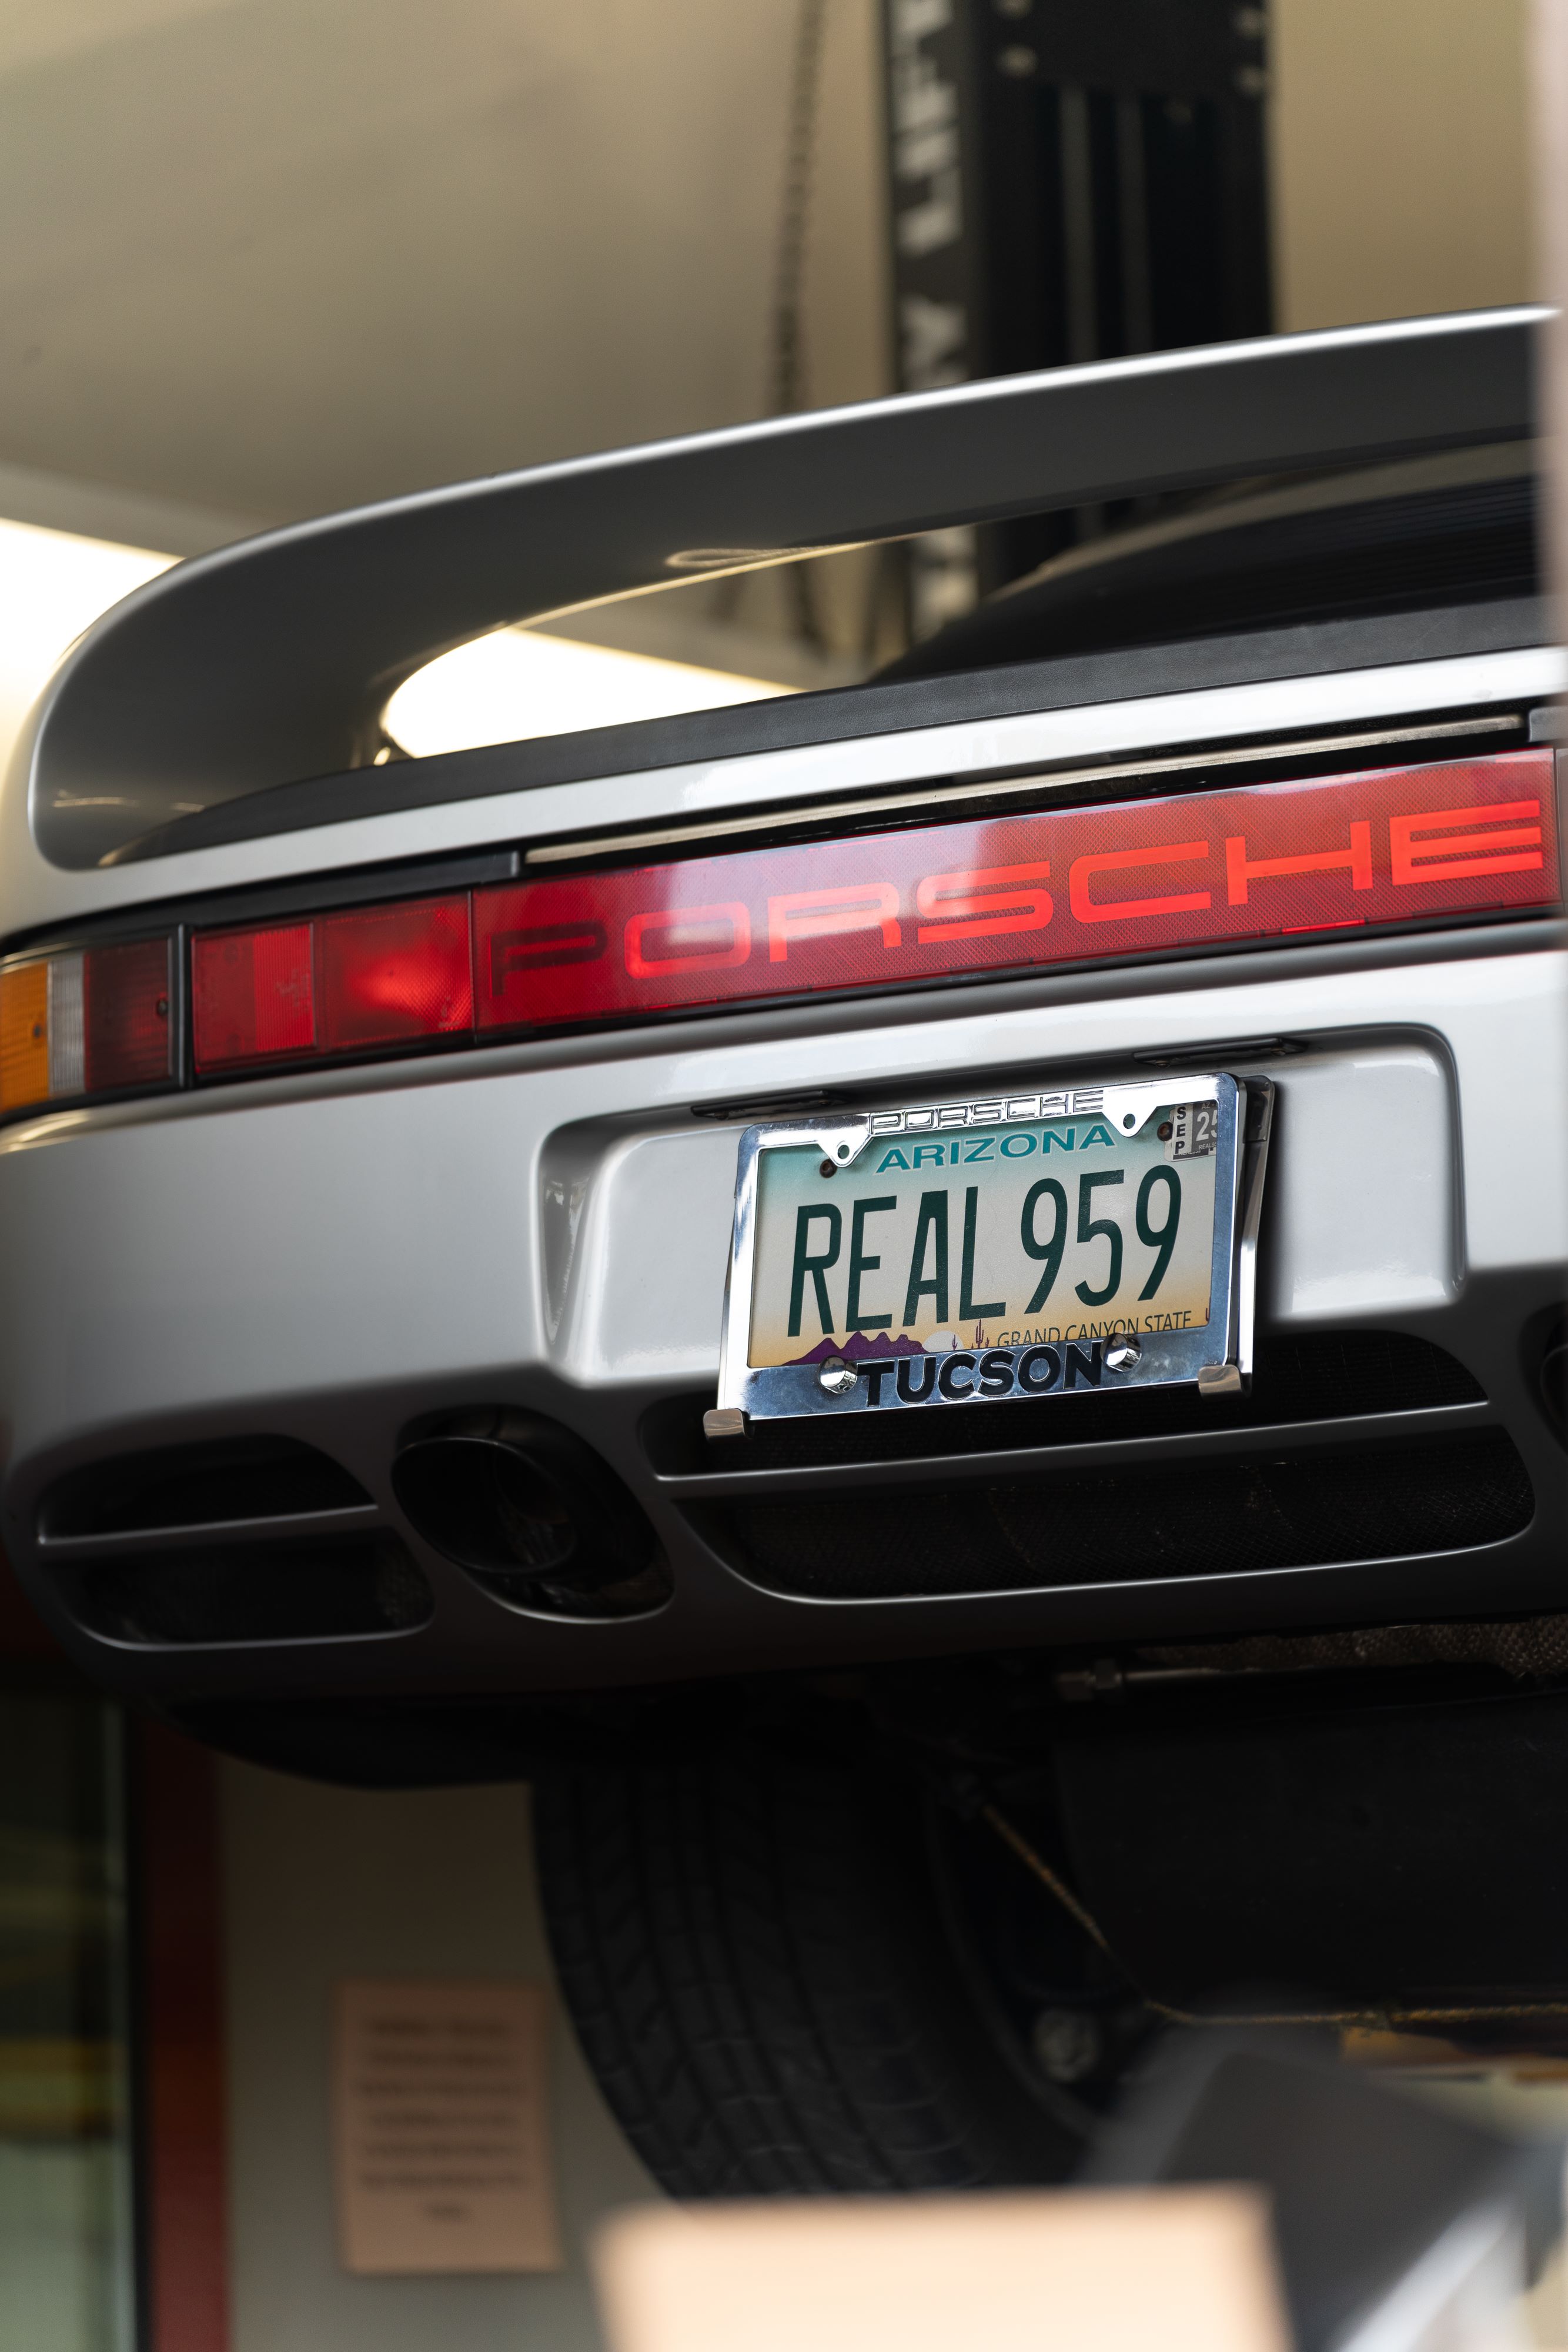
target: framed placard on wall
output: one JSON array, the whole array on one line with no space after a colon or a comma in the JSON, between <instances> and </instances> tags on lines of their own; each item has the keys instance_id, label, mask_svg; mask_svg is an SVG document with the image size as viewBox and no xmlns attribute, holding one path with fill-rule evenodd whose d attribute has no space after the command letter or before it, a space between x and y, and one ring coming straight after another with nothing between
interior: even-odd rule
<instances>
[{"instance_id":1,"label":"framed placard on wall","mask_svg":"<svg viewBox=\"0 0 1568 2352\"><path fill-rule=\"evenodd\" d=\"M553 2271L562 2264L551 2158L548 2093L548 1997L544 1986L520 1980L347 1979L336 1989L332 2065L338 2232L342 2265L355 2274Z\"/></svg>"}]
</instances>

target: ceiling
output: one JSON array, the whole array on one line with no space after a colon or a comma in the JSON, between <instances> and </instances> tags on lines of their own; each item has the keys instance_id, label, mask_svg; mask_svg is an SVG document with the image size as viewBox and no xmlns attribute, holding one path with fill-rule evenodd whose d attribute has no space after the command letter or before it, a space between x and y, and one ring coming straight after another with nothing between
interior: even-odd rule
<instances>
[{"instance_id":1,"label":"ceiling","mask_svg":"<svg viewBox=\"0 0 1568 2352\"><path fill-rule=\"evenodd\" d=\"M0 0L0 490L26 516L28 483L63 478L135 503L188 509L183 549L248 521L288 519L461 477L740 419L768 407L769 311L797 0ZM883 389L885 363L874 0L833 0L829 11L806 300L812 402L866 396ZM150 532L112 525L99 534L148 541ZM151 543L179 544L178 517Z\"/></svg>"},{"instance_id":2,"label":"ceiling","mask_svg":"<svg viewBox=\"0 0 1568 2352\"><path fill-rule=\"evenodd\" d=\"M476 474L747 418L770 406L769 331L799 0L0 0L0 517L183 554L255 527ZM1520 299L1531 291L1523 0L1271 0L1273 226L1282 327ZM888 348L877 0L827 0L804 292L809 404L862 398L886 389ZM752 587L744 614L769 637L789 637L795 623ZM859 642L859 589L833 641Z\"/></svg>"}]
</instances>

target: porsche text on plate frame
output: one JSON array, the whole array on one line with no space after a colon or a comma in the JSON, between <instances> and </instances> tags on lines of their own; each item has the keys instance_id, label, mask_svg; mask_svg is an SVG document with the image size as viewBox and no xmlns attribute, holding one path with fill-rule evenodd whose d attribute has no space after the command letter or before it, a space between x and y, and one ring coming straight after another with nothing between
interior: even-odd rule
<instances>
[{"instance_id":1,"label":"porsche text on plate frame","mask_svg":"<svg viewBox=\"0 0 1568 2352\"><path fill-rule=\"evenodd\" d=\"M1272 1089L1257 1080L1182 1074L1147 1081L1029 1088L999 1097L747 1129L742 1137L717 1407L708 1424L715 1434L738 1433L744 1419L919 1408L1188 1382L1219 1392L1238 1388L1250 1370L1255 1244Z\"/></svg>"}]
</instances>

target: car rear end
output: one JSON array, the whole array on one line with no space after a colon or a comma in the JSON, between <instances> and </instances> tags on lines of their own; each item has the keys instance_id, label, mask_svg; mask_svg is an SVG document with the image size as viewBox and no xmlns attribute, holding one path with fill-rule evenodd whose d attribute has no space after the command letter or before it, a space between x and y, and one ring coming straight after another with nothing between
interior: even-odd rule
<instances>
[{"instance_id":1,"label":"car rear end","mask_svg":"<svg viewBox=\"0 0 1568 2352\"><path fill-rule=\"evenodd\" d=\"M7 1547L35 1601L87 1669L240 1750L365 1780L483 1776L611 1741L667 1695L834 1686L834 1676L1023 1660L1051 1706L1150 1678L1243 1671L1252 1643L1407 1623L1474 1626L1483 1664L1513 1623L1544 1672L1562 1596L1568 1148L1555 770L1563 665L1531 573L1525 365L1529 320L1468 322L1485 391L1416 415L1452 326L1304 340L1269 444L1228 451L1220 360L1068 373L1062 457L1032 457L1015 507L1201 473L1168 452L1209 431L1207 479L1270 474L1243 523L1316 532L1272 560L1183 570L1171 547L1214 535L1168 519L1087 584L1097 629L1061 570L938 648L861 688L418 761L378 761L361 722L422 628L426 651L475 616L414 618L364 570L367 622L340 710L324 656L277 653L295 621L347 642L332 527L220 557L172 605L154 588L67 663L7 784L0 902L0 1391ZM742 1138L775 1127L805 1139L871 1133L891 1153L985 1134L1085 1136L1118 1088L1173 1123L1203 1080L1270 1114L1238 1228L1252 1288L1212 1364L1153 1385L1121 1379L1089 1314L956 1288L944 1348L1006 1369L947 1383L833 1381L873 1317L805 1308L797 1408L750 1412L718 1383ZM716 440L677 555L753 562L770 551L746 485L774 478L804 507L810 446L790 425ZM1132 383L1170 444L1092 467L1071 436ZM934 416L960 454L992 429L991 386L865 415L884 442ZM1332 457L1307 416L1323 351L1348 373ZM908 459L886 530L946 521L963 491L916 493ZM408 502L423 585L462 520ZM1467 451L1462 478L1372 477ZM609 495L591 466L542 499ZM202 736L203 665L228 665ZM871 535L821 513L809 543Z\"/></svg>"},{"instance_id":2,"label":"car rear end","mask_svg":"<svg viewBox=\"0 0 1568 2352\"><path fill-rule=\"evenodd\" d=\"M1565 1240L1552 704L1560 670L1496 493L1528 469L1498 429L1458 481L1360 471L1284 495L1287 528L1316 531L1318 573L1281 532L1278 488L1219 546L1270 544L1295 599L1242 630L1209 513L1147 530L1157 564L1197 543L1201 634L1182 640L1182 574L1139 583L1149 555L1004 596L998 644L974 620L866 688L251 791L125 834L111 793L47 792L49 742L89 689L67 674L10 790L4 1020L5 1370L9 1541L40 1602L77 1651L157 1696L549 1691L1035 1641L1080 1645L1281 1622L1540 1608L1555 1593L1561 1451L1553 1377ZM779 1119L958 1120L1056 1090L1166 1078L1174 1101L1185 1069L1271 1084L1277 1107L1258 1248L1256 1366L1235 1391L969 1396L963 1412L817 1414L711 1435L739 1136ZM475 1421L508 1411L577 1440L562 1478L588 1512L600 1463L623 1490L622 1553L553 1574L508 1547ZM446 1438L413 1517L399 1504L399 1451ZM1369 596L1366 517L1405 572Z\"/></svg>"}]
</instances>

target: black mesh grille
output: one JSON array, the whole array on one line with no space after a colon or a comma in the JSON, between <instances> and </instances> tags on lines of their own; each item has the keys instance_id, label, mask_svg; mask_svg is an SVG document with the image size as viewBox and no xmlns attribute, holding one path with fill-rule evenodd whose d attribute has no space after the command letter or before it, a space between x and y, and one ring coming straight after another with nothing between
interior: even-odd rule
<instances>
[{"instance_id":1,"label":"black mesh grille","mask_svg":"<svg viewBox=\"0 0 1568 2352\"><path fill-rule=\"evenodd\" d=\"M882 1411L751 1424L746 1441L705 1439L700 1414L712 1397L683 1399L647 1419L643 1439L657 1468L669 1472L765 1470L1042 1447L1484 1402L1484 1390L1451 1354L1425 1339L1396 1333L1324 1331L1265 1339L1258 1344L1253 1388L1248 1396L1205 1401L1190 1386L1106 1395L1082 1392L1030 1402Z\"/></svg>"},{"instance_id":2,"label":"black mesh grille","mask_svg":"<svg viewBox=\"0 0 1568 2352\"><path fill-rule=\"evenodd\" d=\"M1459 1441L1258 1462L1154 1468L815 1500L744 1502L704 1517L705 1528L750 1579L771 1590L810 1598L856 1600L1030 1589L1301 1567L1469 1549L1519 1534L1531 1519L1534 1497L1521 1456L1500 1430Z\"/></svg>"},{"instance_id":3,"label":"black mesh grille","mask_svg":"<svg viewBox=\"0 0 1568 2352\"><path fill-rule=\"evenodd\" d=\"M1232 1641L1142 1645L1134 1654L1139 1664L1158 1669L1188 1668L1238 1675L1287 1675L1435 1664L1495 1665L1517 1678L1568 1675L1568 1615L1559 1613L1519 1620L1409 1623L1308 1633L1257 1634Z\"/></svg>"},{"instance_id":4,"label":"black mesh grille","mask_svg":"<svg viewBox=\"0 0 1568 2352\"><path fill-rule=\"evenodd\" d=\"M423 1576L400 1540L385 1532L334 1541L214 1545L76 1567L59 1573L61 1591L71 1613L85 1629L111 1640L162 1645L274 1642L376 1634L410 1630L431 1616L432 1596Z\"/></svg>"}]
</instances>

